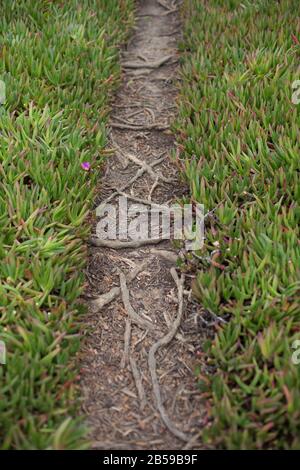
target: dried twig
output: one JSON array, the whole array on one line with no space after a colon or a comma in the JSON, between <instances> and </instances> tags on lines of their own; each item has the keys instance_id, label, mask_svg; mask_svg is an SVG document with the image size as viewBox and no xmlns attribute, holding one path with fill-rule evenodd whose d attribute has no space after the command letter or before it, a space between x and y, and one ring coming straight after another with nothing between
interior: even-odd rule
<instances>
[{"instance_id":1,"label":"dried twig","mask_svg":"<svg viewBox=\"0 0 300 470\"><path fill-rule=\"evenodd\" d=\"M133 442L131 447L128 443L129 442L122 442L102 441L93 441L91 444L92 449L103 450L109 449L112 450L127 450L134 449L135 447Z\"/></svg>"},{"instance_id":2,"label":"dried twig","mask_svg":"<svg viewBox=\"0 0 300 470\"><path fill-rule=\"evenodd\" d=\"M164 407L162 401L158 379L156 369L156 361L155 354L160 348L169 344L176 334L181 322L183 311L183 297L184 275L179 279L174 267L170 271L173 278L177 286L178 292L178 314L169 332L155 343L153 345L150 349L148 359L148 363L153 386L153 390L155 397L158 410L164 423L171 433L180 439L189 443L190 437L176 428L167 415Z\"/></svg>"}]
</instances>

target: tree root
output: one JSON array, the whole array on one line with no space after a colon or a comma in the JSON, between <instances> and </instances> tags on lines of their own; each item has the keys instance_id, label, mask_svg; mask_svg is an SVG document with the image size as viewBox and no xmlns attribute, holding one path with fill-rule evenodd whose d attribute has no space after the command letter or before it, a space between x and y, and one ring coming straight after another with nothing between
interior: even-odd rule
<instances>
[{"instance_id":1,"label":"tree root","mask_svg":"<svg viewBox=\"0 0 300 470\"><path fill-rule=\"evenodd\" d=\"M130 186L145 173L146 169L142 166L133 177L119 190L116 189L112 194L101 203L100 208L101 206L105 207L105 204L112 200L115 197L120 194L120 191L124 191ZM154 161L150 164L149 165L151 168L155 166L156 166L164 161L166 157L161 157ZM119 150L119 147L115 144L114 144L118 150Z\"/></svg>"},{"instance_id":2,"label":"tree root","mask_svg":"<svg viewBox=\"0 0 300 470\"><path fill-rule=\"evenodd\" d=\"M152 201L152 197L153 193L155 190L159 185L159 177L157 177L154 182L151 188L148 196L148 200L151 202Z\"/></svg>"},{"instance_id":3,"label":"tree root","mask_svg":"<svg viewBox=\"0 0 300 470\"><path fill-rule=\"evenodd\" d=\"M116 298L120 295L121 291L120 287L115 286L117 287L114 287L108 292L104 294L93 300L92 305L98 309L99 310L103 308L106 305L110 303ZM127 275L125 280L129 283L136 278L137 275L145 269L147 263L145 262L137 266L131 271Z\"/></svg>"},{"instance_id":4,"label":"tree root","mask_svg":"<svg viewBox=\"0 0 300 470\"><path fill-rule=\"evenodd\" d=\"M89 241L91 245L92 245L96 247L101 247L113 249L118 250L118 249L131 248L138 248L149 245L155 245L160 243L165 240L161 239L151 239L137 240L127 241L109 240L105 240L98 238L91 238Z\"/></svg>"},{"instance_id":5,"label":"tree root","mask_svg":"<svg viewBox=\"0 0 300 470\"><path fill-rule=\"evenodd\" d=\"M150 176L155 180L160 179L165 182L168 183L173 183L173 180L168 178L166 178L160 174L155 173L153 170L151 165L150 165L146 162L139 159L134 155L130 154L127 154L127 158L128 158L132 161L138 165L146 171L147 171Z\"/></svg>"},{"instance_id":6,"label":"tree root","mask_svg":"<svg viewBox=\"0 0 300 470\"><path fill-rule=\"evenodd\" d=\"M171 127L168 125L161 125L157 124L143 125L126 124L120 123L110 122L110 127L119 129L124 130L144 131L151 130L156 130L163 131L168 129Z\"/></svg>"},{"instance_id":7,"label":"tree root","mask_svg":"<svg viewBox=\"0 0 300 470\"><path fill-rule=\"evenodd\" d=\"M171 8L167 5L161 0L156 0L157 3L161 6L168 11L169 11L173 8Z\"/></svg>"},{"instance_id":8,"label":"tree root","mask_svg":"<svg viewBox=\"0 0 300 470\"><path fill-rule=\"evenodd\" d=\"M195 445L197 442L197 440L201 438L202 431L199 431L201 432L195 434L190 440L182 449L182 450L186 450L193 449Z\"/></svg>"},{"instance_id":9,"label":"tree root","mask_svg":"<svg viewBox=\"0 0 300 470\"><path fill-rule=\"evenodd\" d=\"M181 322L183 311L183 297L184 275L179 279L174 267L170 271L173 278L177 286L178 292L178 314L169 332L155 343L154 343L150 349L148 359L148 363L153 386L153 391L155 396L157 408L160 414L162 420L171 433L185 442L190 442L190 437L176 428L167 415L164 407L162 401L156 368L156 361L155 354L160 348L169 344L176 334Z\"/></svg>"},{"instance_id":10,"label":"tree root","mask_svg":"<svg viewBox=\"0 0 300 470\"><path fill-rule=\"evenodd\" d=\"M167 5L161 0L156 0L159 5L163 7L163 8L167 10L166 12L161 14L161 16L165 16L169 14L173 13L177 11L177 8L175 6L175 2L172 2L172 6L170 7Z\"/></svg>"},{"instance_id":11,"label":"tree root","mask_svg":"<svg viewBox=\"0 0 300 470\"><path fill-rule=\"evenodd\" d=\"M178 259L178 255L175 253L171 251L163 250L152 248L150 251L151 253L156 255L162 258L167 261L172 262L170 263L176 264L176 263Z\"/></svg>"},{"instance_id":12,"label":"tree root","mask_svg":"<svg viewBox=\"0 0 300 470\"><path fill-rule=\"evenodd\" d=\"M150 17L163 17L176 12L178 11L175 7L174 9L161 13L149 13L136 16L139 18Z\"/></svg>"},{"instance_id":13,"label":"tree root","mask_svg":"<svg viewBox=\"0 0 300 470\"><path fill-rule=\"evenodd\" d=\"M127 364L129 360L130 341L131 337L131 322L130 318L127 318L126 320L124 338L124 350L120 366L123 370Z\"/></svg>"},{"instance_id":14,"label":"tree root","mask_svg":"<svg viewBox=\"0 0 300 470\"><path fill-rule=\"evenodd\" d=\"M172 58L173 58L173 55L168 55L157 61L151 61L139 62L131 61L123 62L123 64L122 64L124 68L133 69L148 68L152 69L156 69L160 67L166 63Z\"/></svg>"},{"instance_id":15,"label":"tree root","mask_svg":"<svg viewBox=\"0 0 300 470\"><path fill-rule=\"evenodd\" d=\"M127 287L126 279L125 275L121 271L120 276L120 284L122 300L126 311L128 315L132 322L133 323L144 329L150 330L153 331L157 331L155 325L147 319L142 316L137 314L131 305L129 297L129 291Z\"/></svg>"},{"instance_id":16,"label":"tree root","mask_svg":"<svg viewBox=\"0 0 300 470\"><path fill-rule=\"evenodd\" d=\"M131 195L123 192L124 191L118 191L118 194L122 195L128 199L136 202L141 204L151 206L152 208L156 208L159 210L167 210L169 209L168 206L160 204L155 203L151 201L137 197Z\"/></svg>"},{"instance_id":17,"label":"tree root","mask_svg":"<svg viewBox=\"0 0 300 470\"><path fill-rule=\"evenodd\" d=\"M130 364L132 372L138 394L140 401L140 408L142 411L145 407L147 402L146 397L140 373L137 366L135 359L132 357L130 357Z\"/></svg>"}]
</instances>

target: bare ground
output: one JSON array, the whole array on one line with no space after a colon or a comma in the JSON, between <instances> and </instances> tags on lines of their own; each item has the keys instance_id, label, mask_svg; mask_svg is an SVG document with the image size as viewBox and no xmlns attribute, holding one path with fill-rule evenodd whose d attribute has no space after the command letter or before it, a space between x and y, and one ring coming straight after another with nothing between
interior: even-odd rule
<instances>
[{"instance_id":1,"label":"bare ground","mask_svg":"<svg viewBox=\"0 0 300 470\"><path fill-rule=\"evenodd\" d=\"M81 352L81 384L84 412L91 431L90 437L95 449L202 449L198 436L205 419L203 405L200 401L194 371L203 332L199 318L199 308L189 298L190 278L176 273L176 252L171 242L165 241L157 245L147 245L136 248L113 249L91 245L87 272L89 309L86 319L85 341ZM111 118L110 146L115 149L114 155L108 160L105 175L101 180L101 189L97 198L97 204L110 198L112 203L117 204L117 190L122 190L133 198L151 199L154 203L166 203L174 200L186 191L178 176L178 172L170 157L172 149L176 150L174 137L168 129L176 111L175 105L178 53L176 47L180 32L178 4L169 0L145 0L138 2L135 32L122 56L124 73L121 87L115 98ZM135 269L140 272L131 281L124 278ZM111 293L114 300L102 296Z\"/></svg>"}]
</instances>

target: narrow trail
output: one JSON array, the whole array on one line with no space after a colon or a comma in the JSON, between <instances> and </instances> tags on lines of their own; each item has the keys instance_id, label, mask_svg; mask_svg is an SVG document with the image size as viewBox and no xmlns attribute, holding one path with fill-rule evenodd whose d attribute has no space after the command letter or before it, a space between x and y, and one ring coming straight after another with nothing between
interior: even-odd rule
<instances>
[{"instance_id":1,"label":"narrow trail","mask_svg":"<svg viewBox=\"0 0 300 470\"><path fill-rule=\"evenodd\" d=\"M203 410L194 376L194 368L201 339L201 328L198 321L197 306L189 300L190 279L176 272L176 251L168 240L159 244L119 249L102 246L91 246L87 271L89 306L87 317L87 332L81 354L81 386L83 397L83 410L90 428L93 447L97 449L163 449L202 448L197 439L203 418ZM123 81L114 101L110 124L110 146L116 151L108 160L97 203L108 201L117 206L120 190L130 196L133 203L140 199L159 204L173 201L186 190L176 176L178 172L170 157L170 151L175 148L174 137L168 129L176 111L176 81L178 69L178 52L176 48L181 28L177 1L168 0L146 0L137 2L137 21L134 33L122 55Z\"/></svg>"}]
</instances>

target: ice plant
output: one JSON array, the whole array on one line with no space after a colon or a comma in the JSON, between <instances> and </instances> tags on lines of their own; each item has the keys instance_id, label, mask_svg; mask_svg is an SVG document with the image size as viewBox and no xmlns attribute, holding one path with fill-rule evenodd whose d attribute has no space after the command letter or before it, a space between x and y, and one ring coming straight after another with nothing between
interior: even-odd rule
<instances>
[{"instance_id":1,"label":"ice plant","mask_svg":"<svg viewBox=\"0 0 300 470\"><path fill-rule=\"evenodd\" d=\"M206 237L193 286L194 294L207 312L218 313L227 323L219 322L215 337L205 344L207 356L202 368L206 375L209 366L216 372L205 376L200 385L209 405L211 422L203 432L210 445L231 449L300 449L300 368L292 362L293 345L299 338L300 325L299 284L300 249L299 243L299 142L300 108L296 99L291 103L290 98L297 85L299 61L291 42L298 46L298 19L295 13L300 0L259 2L214 0L210 2L195 0L185 0L186 27L176 135L182 150L182 161L192 194L192 200L204 204L208 211L214 210L215 219L207 222Z\"/></svg>"},{"instance_id":2,"label":"ice plant","mask_svg":"<svg viewBox=\"0 0 300 470\"><path fill-rule=\"evenodd\" d=\"M83 170L88 171L90 170L91 166L89 162L85 162L81 163L81 166Z\"/></svg>"},{"instance_id":3,"label":"ice plant","mask_svg":"<svg viewBox=\"0 0 300 470\"><path fill-rule=\"evenodd\" d=\"M76 303L83 282L82 269L86 259L82 244L88 229L85 222L88 201L96 184L96 172L88 172L89 184L85 184L88 170L93 167L94 156L102 152L106 141L105 124L109 109L108 101L120 71L117 65L117 45L123 42L133 8L133 1L75 0L66 2L40 2L39 7L34 0L14 2L3 0L1 4L0 29L1 58L0 63L0 160L1 164L0 209L0 449L79 449L82 445L83 431L76 407L74 378L77 374L72 361L79 344L77 333L81 307ZM72 39L69 24L87 25L84 34L84 41ZM9 365L4 367L4 342L10 354Z\"/></svg>"}]
</instances>

